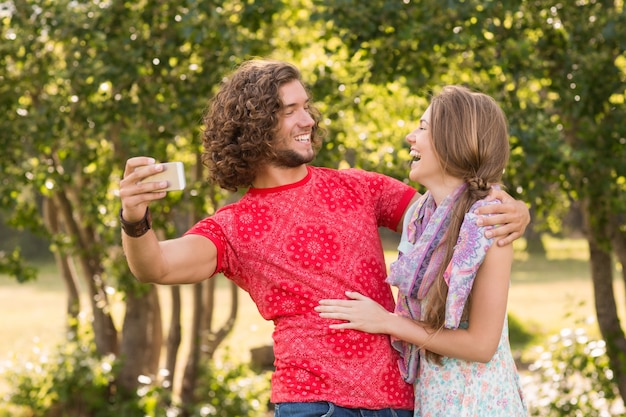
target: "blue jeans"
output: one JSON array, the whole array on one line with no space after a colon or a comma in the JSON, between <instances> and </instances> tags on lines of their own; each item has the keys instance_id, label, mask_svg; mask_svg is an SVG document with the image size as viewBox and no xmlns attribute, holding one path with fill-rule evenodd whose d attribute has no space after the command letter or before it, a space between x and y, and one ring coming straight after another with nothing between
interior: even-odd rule
<instances>
[{"instance_id":1,"label":"blue jeans","mask_svg":"<svg viewBox=\"0 0 626 417\"><path fill-rule=\"evenodd\" d=\"M337 406L330 402L314 402L308 403L303 402L299 403L280 403L275 405L275 417L368 417L413 417L413 410L402 410L389 408L377 410L362 409L346 408Z\"/></svg>"}]
</instances>

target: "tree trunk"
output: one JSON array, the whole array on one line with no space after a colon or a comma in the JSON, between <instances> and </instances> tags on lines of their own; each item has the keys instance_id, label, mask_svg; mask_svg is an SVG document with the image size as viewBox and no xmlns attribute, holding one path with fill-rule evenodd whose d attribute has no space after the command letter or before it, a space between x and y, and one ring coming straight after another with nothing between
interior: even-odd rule
<instances>
[{"instance_id":1,"label":"tree trunk","mask_svg":"<svg viewBox=\"0 0 626 417\"><path fill-rule=\"evenodd\" d=\"M190 333L190 349L183 377L180 396L183 404L193 404L195 400L195 391L198 375L198 370L201 360L211 360L217 348L233 328L238 308L238 288L232 281L228 280L231 291L231 305L229 317L218 331L213 331L213 325L215 302L215 288L217 281L215 276L211 279L194 285L193 290L193 310L192 325ZM195 168L191 174L195 181L202 179L202 168L201 155L196 153L196 161ZM203 215L197 209L190 211L188 219L188 227L192 227ZM212 200L212 207L218 207L218 201ZM214 196L218 193L208 192L208 196Z\"/></svg>"},{"instance_id":2,"label":"tree trunk","mask_svg":"<svg viewBox=\"0 0 626 417\"><path fill-rule=\"evenodd\" d=\"M619 320L613 287L612 260L610 254L600 248L592 242L590 242L590 258L591 270L594 287L595 304L598 322L602 336L607 345L607 352L614 375L614 379L622 398L626 398L626 364L625 360L626 346L626 339Z\"/></svg>"},{"instance_id":3,"label":"tree trunk","mask_svg":"<svg viewBox=\"0 0 626 417\"><path fill-rule=\"evenodd\" d=\"M619 216L614 216L611 223L610 230L613 232L611 237L611 241L613 249L616 255L619 262L622 266L621 270L622 276L622 280L624 283L626 289L626 230L623 230L624 219Z\"/></svg>"},{"instance_id":4,"label":"tree trunk","mask_svg":"<svg viewBox=\"0 0 626 417\"><path fill-rule=\"evenodd\" d=\"M547 252L545 246L542 241L540 233L536 232L531 221L531 223L526 229L524 236L527 242L526 249L528 253L541 256L545 258ZM531 219L534 218L535 212L531 206L530 211Z\"/></svg>"},{"instance_id":5,"label":"tree trunk","mask_svg":"<svg viewBox=\"0 0 626 417\"><path fill-rule=\"evenodd\" d=\"M590 221L590 213L585 211L585 224L587 231L589 246L591 274L593 282L595 306L599 328L607 347L607 353L614 376L614 380L622 398L626 398L626 339L620 323L616 302L613 284L613 264L610 250L605 249L598 242L598 228L593 228ZM610 232L601 237L608 241L610 237ZM611 226L605 229L610 230Z\"/></svg>"},{"instance_id":6,"label":"tree trunk","mask_svg":"<svg viewBox=\"0 0 626 417\"><path fill-rule=\"evenodd\" d=\"M214 318L215 306L214 297L215 299L215 290L218 276L213 278L214 279L209 280L204 288L203 295L203 302L202 300L204 306L202 319L200 324L201 326L201 332L204 334L208 334L212 331Z\"/></svg>"},{"instance_id":7,"label":"tree trunk","mask_svg":"<svg viewBox=\"0 0 626 417\"><path fill-rule=\"evenodd\" d=\"M66 254L61 254L55 251L54 255L56 264L59 269L67 291L67 303L68 329L76 330L78 325L77 321L81 308L80 303L80 299L75 277L77 274L71 258Z\"/></svg>"},{"instance_id":8,"label":"tree trunk","mask_svg":"<svg viewBox=\"0 0 626 417\"><path fill-rule=\"evenodd\" d=\"M109 304L102 277L103 268L101 263L99 251L94 248L95 238L87 238L85 229L79 226L73 215L72 205L66 194L59 192L54 195L54 204L58 208L60 221L65 227L68 234L77 238L76 246L82 249L77 256L81 266L85 281L89 290L93 319L93 325L96 348L99 354L104 355L111 353L118 354L119 350L117 330L109 313Z\"/></svg>"},{"instance_id":9,"label":"tree trunk","mask_svg":"<svg viewBox=\"0 0 626 417\"><path fill-rule=\"evenodd\" d=\"M181 392L182 405L195 403L195 388L197 380L200 356L201 334L201 322L203 314L202 292L204 283L193 284L193 309L192 324L190 336L191 337L190 350L183 377Z\"/></svg>"},{"instance_id":10,"label":"tree trunk","mask_svg":"<svg viewBox=\"0 0 626 417\"><path fill-rule=\"evenodd\" d=\"M168 389L172 391L176 373L177 357L179 350L182 337L181 336L181 292L179 286L172 286L170 290L172 307L171 310L171 316L166 351L165 369L169 372L165 377L164 386Z\"/></svg>"},{"instance_id":11,"label":"tree trunk","mask_svg":"<svg viewBox=\"0 0 626 417\"><path fill-rule=\"evenodd\" d=\"M614 253L615 253L619 262L622 266L621 271L621 277L626 289L626 233L623 226L624 222L623 215L614 215L611 220L611 224L609 228L611 232L611 241ZM619 352L619 358L623 361L621 362L622 368L618 371L619 375L616 379L622 400L626 399L626 379L624 375L626 374L626 365L623 358L626 354L626 349L624 346L623 333L620 347L623 348Z\"/></svg>"},{"instance_id":12,"label":"tree trunk","mask_svg":"<svg viewBox=\"0 0 626 417\"><path fill-rule=\"evenodd\" d=\"M190 348L182 379L180 396L183 404L192 404L195 396L194 392L197 378L200 359L200 348L203 318L205 314L203 302L203 287L205 283L201 282L193 285L193 299L192 303L193 309L190 333ZM196 160L193 169L190 173L193 181L199 181L202 177L202 167L201 154L197 152L195 156ZM187 223L187 228L191 227L204 215L196 204L192 210L188 212ZM187 411L183 409L183 417L188 415ZM212 307L206 306L210 309ZM213 281L212 278L209 282Z\"/></svg>"},{"instance_id":13,"label":"tree trunk","mask_svg":"<svg viewBox=\"0 0 626 417\"><path fill-rule=\"evenodd\" d=\"M154 380L158 372L160 351L163 337L160 308L156 286L150 285L147 292L138 293L128 292L126 296L126 311L122 331L122 340L120 348L120 356L124 363L117 378L120 386L130 391L134 391L138 386L138 376L143 375L149 376Z\"/></svg>"},{"instance_id":14,"label":"tree trunk","mask_svg":"<svg viewBox=\"0 0 626 417\"><path fill-rule=\"evenodd\" d=\"M59 269L67 291L67 307L66 309L69 320L68 326L75 331L77 324L75 322L80 312L80 300L78 288L75 278L77 274L69 256L63 249L59 248L53 252L56 264ZM49 198L45 198L43 202L43 215L44 223L49 231L54 235L58 234L61 232L58 220L58 214L53 200Z\"/></svg>"},{"instance_id":15,"label":"tree trunk","mask_svg":"<svg viewBox=\"0 0 626 417\"><path fill-rule=\"evenodd\" d=\"M238 306L238 288L232 281L228 280L231 296L230 313L224 324L215 332L212 327L213 314L215 306L215 288L217 281L215 277L207 281L194 285L194 296L193 301L194 309L192 322L190 351L185 370L181 391L182 404L192 404L195 400L195 387L197 382L198 368L201 359L211 360L216 350L233 328L237 314Z\"/></svg>"},{"instance_id":16,"label":"tree trunk","mask_svg":"<svg viewBox=\"0 0 626 417\"><path fill-rule=\"evenodd\" d=\"M201 351L204 358L211 359L219 346L232 330L234 326L237 315L238 307L238 288L234 282L228 280L229 288L231 292L230 309L229 317L226 320L218 329L215 329L213 321L215 308L215 289L217 282L217 277L210 280L205 292L204 309L210 314L205 314L204 320L202 324L202 347Z\"/></svg>"}]
</instances>

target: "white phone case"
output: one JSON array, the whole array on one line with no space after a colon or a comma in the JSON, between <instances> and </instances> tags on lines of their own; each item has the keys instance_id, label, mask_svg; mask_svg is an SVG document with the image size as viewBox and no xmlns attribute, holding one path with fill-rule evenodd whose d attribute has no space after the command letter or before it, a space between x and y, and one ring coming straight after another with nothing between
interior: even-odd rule
<instances>
[{"instance_id":1,"label":"white phone case","mask_svg":"<svg viewBox=\"0 0 626 417\"><path fill-rule=\"evenodd\" d=\"M168 182L167 188L157 190L154 192L167 191L174 191L183 190L186 185L186 181L184 173L184 166L182 162L169 162L167 163L161 163L164 169L160 172L149 176L143 179L140 183L164 181L164 180ZM136 169L146 169L146 167L140 167Z\"/></svg>"}]
</instances>

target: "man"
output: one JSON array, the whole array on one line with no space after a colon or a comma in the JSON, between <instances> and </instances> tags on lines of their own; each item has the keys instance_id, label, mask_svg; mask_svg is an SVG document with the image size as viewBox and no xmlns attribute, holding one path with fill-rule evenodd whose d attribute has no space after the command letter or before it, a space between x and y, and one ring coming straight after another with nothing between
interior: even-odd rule
<instances>
[{"instance_id":1,"label":"man","mask_svg":"<svg viewBox=\"0 0 626 417\"><path fill-rule=\"evenodd\" d=\"M276 404L276 416L320 416L332 412L334 416L359 416L376 411L377 416L412 416L413 388L402 380L397 364L398 357L386 336L329 329L327 320L321 319L314 309L320 299L344 297L346 290L361 292L393 312L394 298L385 281L386 267L378 231L379 225L400 231L405 210L418 196L413 188L383 175L352 169L340 171L309 166L321 142L319 127L320 114L313 107L296 68L284 62L253 60L245 63L231 75L213 99L205 117L203 162L209 169L211 179L226 189L249 188L241 199L199 222L182 237L160 242L149 228L149 203L164 197L167 183L139 181L163 168L150 157L136 157L128 160L120 187L122 206L123 244L130 268L139 281L166 284L196 283L221 272L249 293L264 318L274 322L275 373L272 378L272 402ZM502 238L499 244L508 244L521 235L529 221L528 208L502 192L494 192L505 204L486 206L481 214L496 213L484 219L484 225L502 225L488 232ZM149 169L134 171L142 165L150 165Z\"/></svg>"}]
</instances>

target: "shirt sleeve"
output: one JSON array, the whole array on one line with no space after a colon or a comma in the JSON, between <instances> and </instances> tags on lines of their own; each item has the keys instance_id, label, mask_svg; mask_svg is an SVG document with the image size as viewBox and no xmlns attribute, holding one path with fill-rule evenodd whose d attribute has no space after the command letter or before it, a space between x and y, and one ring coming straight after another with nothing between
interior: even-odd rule
<instances>
[{"instance_id":1,"label":"shirt sleeve","mask_svg":"<svg viewBox=\"0 0 626 417\"><path fill-rule=\"evenodd\" d=\"M217 222L216 222L210 217L201 220L189 229L184 235L193 234L199 235L211 240L217 248L217 263L215 273L223 272L223 262L226 243L226 238L224 232Z\"/></svg>"},{"instance_id":2,"label":"shirt sleeve","mask_svg":"<svg viewBox=\"0 0 626 417\"><path fill-rule=\"evenodd\" d=\"M385 227L395 231L405 212L413 196L417 193L416 189L396 179L380 174L366 171L354 170L361 173L365 177L370 193L374 199L378 216L378 223L380 227Z\"/></svg>"}]
</instances>

